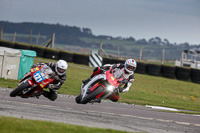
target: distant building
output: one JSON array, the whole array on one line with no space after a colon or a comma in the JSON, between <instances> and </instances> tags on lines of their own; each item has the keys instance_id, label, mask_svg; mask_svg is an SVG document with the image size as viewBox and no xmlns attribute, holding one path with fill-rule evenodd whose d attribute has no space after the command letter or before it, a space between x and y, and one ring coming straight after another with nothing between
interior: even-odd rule
<instances>
[{"instance_id":1,"label":"distant building","mask_svg":"<svg viewBox=\"0 0 200 133\"><path fill-rule=\"evenodd\" d=\"M175 63L176 66L180 66L189 67L193 68L200 69L200 50L183 50L182 53L181 58L180 60L176 60Z\"/></svg>"}]
</instances>

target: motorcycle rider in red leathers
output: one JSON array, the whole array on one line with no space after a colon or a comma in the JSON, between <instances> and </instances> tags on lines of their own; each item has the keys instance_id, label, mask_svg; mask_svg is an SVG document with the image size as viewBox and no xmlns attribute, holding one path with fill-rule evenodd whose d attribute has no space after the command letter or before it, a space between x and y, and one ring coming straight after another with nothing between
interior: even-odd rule
<instances>
[{"instance_id":1,"label":"motorcycle rider in red leathers","mask_svg":"<svg viewBox=\"0 0 200 133\"><path fill-rule=\"evenodd\" d=\"M95 75L100 74L102 73L102 69L105 70L109 70L111 66L114 71L113 73L119 80L119 78L123 78L129 81L127 83L126 82L123 88L119 88L119 92L121 93L128 92L134 80L134 72L137 66L137 64L135 60L133 59L127 59L124 64L120 63L111 65L105 65L100 67L96 67L93 71L92 75L87 79L82 81L84 83L82 84L87 84ZM107 98L114 102L117 102L119 98L119 94L120 93L116 92L112 94Z\"/></svg>"},{"instance_id":2,"label":"motorcycle rider in red leathers","mask_svg":"<svg viewBox=\"0 0 200 133\"><path fill-rule=\"evenodd\" d=\"M57 91L62 85L65 81L67 77L66 72L66 71L68 67L68 66L67 62L63 60L60 60L56 63L51 62L49 63L40 63L42 62L32 65L32 68L44 65L46 64L48 66L53 70L58 77L58 78L53 81L53 83L48 85L47 88L49 88L49 91L47 91L43 90L43 95L52 101L55 101L56 100L58 95Z\"/></svg>"}]
</instances>

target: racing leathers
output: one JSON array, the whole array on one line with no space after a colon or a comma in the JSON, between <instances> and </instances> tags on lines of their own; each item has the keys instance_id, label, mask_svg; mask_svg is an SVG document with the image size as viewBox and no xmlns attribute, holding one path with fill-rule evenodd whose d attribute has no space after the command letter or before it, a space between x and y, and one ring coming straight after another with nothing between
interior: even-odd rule
<instances>
[{"instance_id":1,"label":"racing leathers","mask_svg":"<svg viewBox=\"0 0 200 133\"><path fill-rule=\"evenodd\" d=\"M125 79L129 82L126 82L124 86L121 88L120 86L119 91L121 93L128 92L134 80L134 73L129 74L124 71L124 64L120 63L118 64L108 65L100 66L102 67L97 67L94 69L92 74L88 79L84 80L83 81L84 84L87 84L94 76L102 73L102 69L107 71L108 70L109 70L111 66L114 71L113 74L114 74L116 78L120 79L121 78ZM119 98L119 94L120 93L116 92L112 94L107 98L114 102L117 102Z\"/></svg>"},{"instance_id":2,"label":"racing leathers","mask_svg":"<svg viewBox=\"0 0 200 133\"><path fill-rule=\"evenodd\" d=\"M67 77L66 73L62 75L58 75L55 70L56 63L51 62L49 63L40 63L42 62L32 65L32 68L39 66L45 65L45 64L51 68L55 73L57 76L56 80L55 78L53 82L53 83L50 84L46 87L49 88L49 91L47 91L43 90L43 95L52 101L56 100L58 96L57 90L60 88L65 81Z\"/></svg>"}]
</instances>

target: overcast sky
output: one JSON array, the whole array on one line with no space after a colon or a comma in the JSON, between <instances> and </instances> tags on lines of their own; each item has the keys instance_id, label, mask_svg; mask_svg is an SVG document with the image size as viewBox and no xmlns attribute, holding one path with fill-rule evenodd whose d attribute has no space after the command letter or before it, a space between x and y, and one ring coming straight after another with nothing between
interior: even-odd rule
<instances>
[{"instance_id":1,"label":"overcast sky","mask_svg":"<svg viewBox=\"0 0 200 133\"><path fill-rule=\"evenodd\" d=\"M63 25L76 26L82 28L90 28L94 35L107 35L115 37L120 36L125 37L129 37L131 36L138 40L143 38L147 40L153 37L159 36L162 39L168 39L172 43L182 43L187 42L191 44L200 44L200 0L0 0L0 20L14 22L42 22L47 23L54 24L58 23Z\"/></svg>"}]
</instances>

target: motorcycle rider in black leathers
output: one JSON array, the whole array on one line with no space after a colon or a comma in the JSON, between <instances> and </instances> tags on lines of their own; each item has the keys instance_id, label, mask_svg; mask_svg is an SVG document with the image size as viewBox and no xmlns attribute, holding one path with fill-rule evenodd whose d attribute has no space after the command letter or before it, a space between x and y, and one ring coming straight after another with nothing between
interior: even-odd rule
<instances>
[{"instance_id":1,"label":"motorcycle rider in black leathers","mask_svg":"<svg viewBox=\"0 0 200 133\"><path fill-rule=\"evenodd\" d=\"M54 71L57 76L56 80L55 78L53 82L53 83L50 84L46 87L49 88L49 91L45 91L44 89L42 94L46 97L52 101L56 100L58 96L57 90L60 88L65 81L67 77L66 72L66 71L68 67L68 66L67 62L63 60L60 60L56 63L51 62L49 63L42 63L42 62L32 65L32 68L39 66L41 66L46 64L48 66Z\"/></svg>"},{"instance_id":2,"label":"motorcycle rider in black leathers","mask_svg":"<svg viewBox=\"0 0 200 133\"><path fill-rule=\"evenodd\" d=\"M134 72L137 66L137 64L135 60L133 59L127 59L125 63L125 64L120 63L111 65L105 65L100 67L96 67L93 71L92 75L87 79L82 81L84 83L82 84L87 84L95 75L103 73L102 72L102 70L106 70L106 71L110 69L111 66L113 70L114 70L113 75L114 73L117 78L123 78L127 80L128 82L127 81L123 87L122 89L120 86L119 91L121 93L128 92L130 87L132 84L134 80ZM120 93L116 92L112 94L107 98L114 102L117 102L119 98L119 94Z\"/></svg>"}]
</instances>

